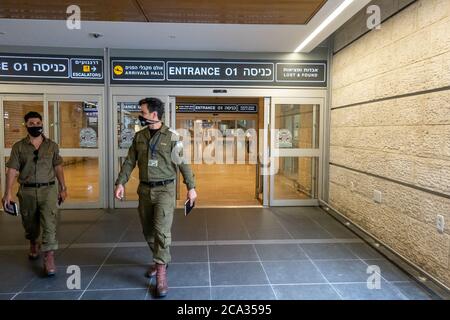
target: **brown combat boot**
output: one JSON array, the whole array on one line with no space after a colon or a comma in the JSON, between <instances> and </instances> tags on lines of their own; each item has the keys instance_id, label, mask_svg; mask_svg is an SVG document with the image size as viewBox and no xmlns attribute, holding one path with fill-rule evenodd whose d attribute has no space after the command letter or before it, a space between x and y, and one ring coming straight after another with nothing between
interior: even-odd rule
<instances>
[{"instance_id":1,"label":"brown combat boot","mask_svg":"<svg viewBox=\"0 0 450 320\"><path fill-rule=\"evenodd\" d=\"M167 295L168 291L168 286L166 270L166 265L164 264L156 264L156 296L159 297L164 297Z\"/></svg>"},{"instance_id":2,"label":"brown combat boot","mask_svg":"<svg viewBox=\"0 0 450 320\"><path fill-rule=\"evenodd\" d=\"M40 246L38 242L34 241L30 241L30 249L29 254L28 256L30 260L34 260L38 259L39 255Z\"/></svg>"},{"instance_id":3,"label":"brown combat boot","mask_svg":"<svg viewBox=\"0 0 450 320\"><path fill-rule=\"evenodd\" d=\"M44 273L48 276L54 276L56 272L54 257L54 251L48 251L44 253Z\"/></svg>"},{"instance_id":4,"label":"brown combat boot","mask_svg":"<svg viewBox=\"0 0 450 320\"><path fill-rule=\"evenodd\" d=\"M146 277L151 278L155 277L157 273L156 264L154 264L150 266L146 273ZM168 263L166 266L166 269L168 269Z\"/></svg>"}]
</instances>

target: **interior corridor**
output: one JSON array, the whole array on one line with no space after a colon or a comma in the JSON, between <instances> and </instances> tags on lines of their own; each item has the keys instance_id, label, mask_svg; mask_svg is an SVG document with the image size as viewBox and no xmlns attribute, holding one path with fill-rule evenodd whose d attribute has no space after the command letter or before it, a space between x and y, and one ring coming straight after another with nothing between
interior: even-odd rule
<instances>
[{"instance_id":1,"label":"interior corridor","mask_svg":"<svg viewBox=\"0 0 450 320\"><path fill-rule=\"evenodd\" d=\"M179 209L175 213L172 234L172 261L168 269L169 293L166 299L200 299L204 300L233 299L245 300L306 299L380 299L389 300L434 299L439 298L401 270L323 210L316 207L276 207L268 209L262 208L197 209L186 218ZM59 231L60 249L57 253L58 274L53 278L44 278L41 272L41 260L30 262L27 257L28 244L24 238L20 218L0 214L0 299L153 299L151 282L143 276L152 260L150 252L143 238L139 220L135 209L117 209L113 210L62 210ZM66 283L70 275L65 272L69 265L78 265L81 269L81 289L68 290ZM368 289L368 266L379 266L381 275L380 289Z\"/></svg>"}]
</instances>

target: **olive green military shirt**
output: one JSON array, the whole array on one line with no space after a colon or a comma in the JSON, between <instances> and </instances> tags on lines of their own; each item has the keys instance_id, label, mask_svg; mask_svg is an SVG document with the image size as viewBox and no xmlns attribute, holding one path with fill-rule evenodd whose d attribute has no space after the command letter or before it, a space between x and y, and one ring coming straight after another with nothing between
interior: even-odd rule
<instances>
[{"instance_id":1,"label":"olive green military shirt","mask_svg":"<svg viewBox=\"0 0 450 320\"><path fill-rule=\"evenodd\" d=\"M183 181L189 190L195 187L194 175L189 164L182 161L173 161L172 156L173 152L182 156L182 150L173 150L180 146L182 142L177 142L178 138L176 133L170 130L167 126L163 124L159 131L151 137L150 131L147 127L136 133L126 158L121 167L120 172L115 184L124 184L128 181L137 161L139 172L139 180L145 182L153 182L174 179L176 179L177 165L183 176ZM152 146L154 149L154 153L152 157ZM155 165L155 159L158 165Z\"/></svg>"},{"instance_id":2,"label":"olive green military shirt","mask_svg":"<svg viewBox=\"0 0 450 320\"><path fill-rule=\"evenodd\" d=\"M9 168L16 169L19 173L18 181L20 184L27 183L47 183L55 180L55 172L54 167L62 164L63 160L59 153L59 148L57 144L51 140L43 136L43 140L38 150L37 161L34 161L35 156L34 154L35 148L31 141L29 135L13 145L10 157L6 165Z\"/></svg>"}]
</instances>

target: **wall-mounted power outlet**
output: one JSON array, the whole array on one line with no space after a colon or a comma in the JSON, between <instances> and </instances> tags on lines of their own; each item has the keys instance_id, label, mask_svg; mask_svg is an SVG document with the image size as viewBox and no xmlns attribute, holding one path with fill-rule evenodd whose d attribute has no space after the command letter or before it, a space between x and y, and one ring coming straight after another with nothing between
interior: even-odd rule
<instances>
[{"instance_id":1,"label":"wall-mounted power outlet","mask_svg":"<svg viewBox=\"0 0 450 320\"><path fill-rule=\"evenodd\" d=\"M382 201L382 192L378 190L374 190L373 195L373 200L377 203L381 203Z\"/></svg>"},{"instance_id":2,"label":"wall-mounted power outlet","mask_svg":"<svg viewBox=\"0 0 450 320\"><path fill-rule=\"evenodd\" d=\"M438 232L443 233L445 228L445 220L443 215L437 215L436 221L436 225Z\"/></svg>"}]
</instances>

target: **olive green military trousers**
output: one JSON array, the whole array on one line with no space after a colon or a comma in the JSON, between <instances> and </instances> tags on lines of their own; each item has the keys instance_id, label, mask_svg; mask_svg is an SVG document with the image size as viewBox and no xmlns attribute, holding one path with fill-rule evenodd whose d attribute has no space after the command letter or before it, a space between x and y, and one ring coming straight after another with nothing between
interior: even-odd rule
<instances>
[{"instance_id":1,"label":"olive green military trousers","mask_svg":"<svg viewBox=\"0 0 450 320\"><path fill-rule=\"evenodd\" d=\"M57 206L58 191L56 183L55 185L46 186L42 186L38 188L20 186L17 195L19 202L19 208L22 219L22 223L25 230L25 236L27 240L34 241L40 237L41 226L42 228L42 238L41 247L42 251L50 251L58 249L58 243L56 235L59 216Z\"/></svg>"},{"instance_id":2,"label":"olive green military trousers","mask_svg":"<svg viewBox=\"0 0 450 320\"><path fill-rule=\"evenodd\" d=\"M171 230L175 205L175 192L176 184L174 182L163 186L159 186L151 188L146 185L141 183L138 188L139 202L138 209L144 235L149 247L153 254L153 262L160 264L168 264L171 260L170 250L171 240Z\"/></svg>"}]
</instances>

